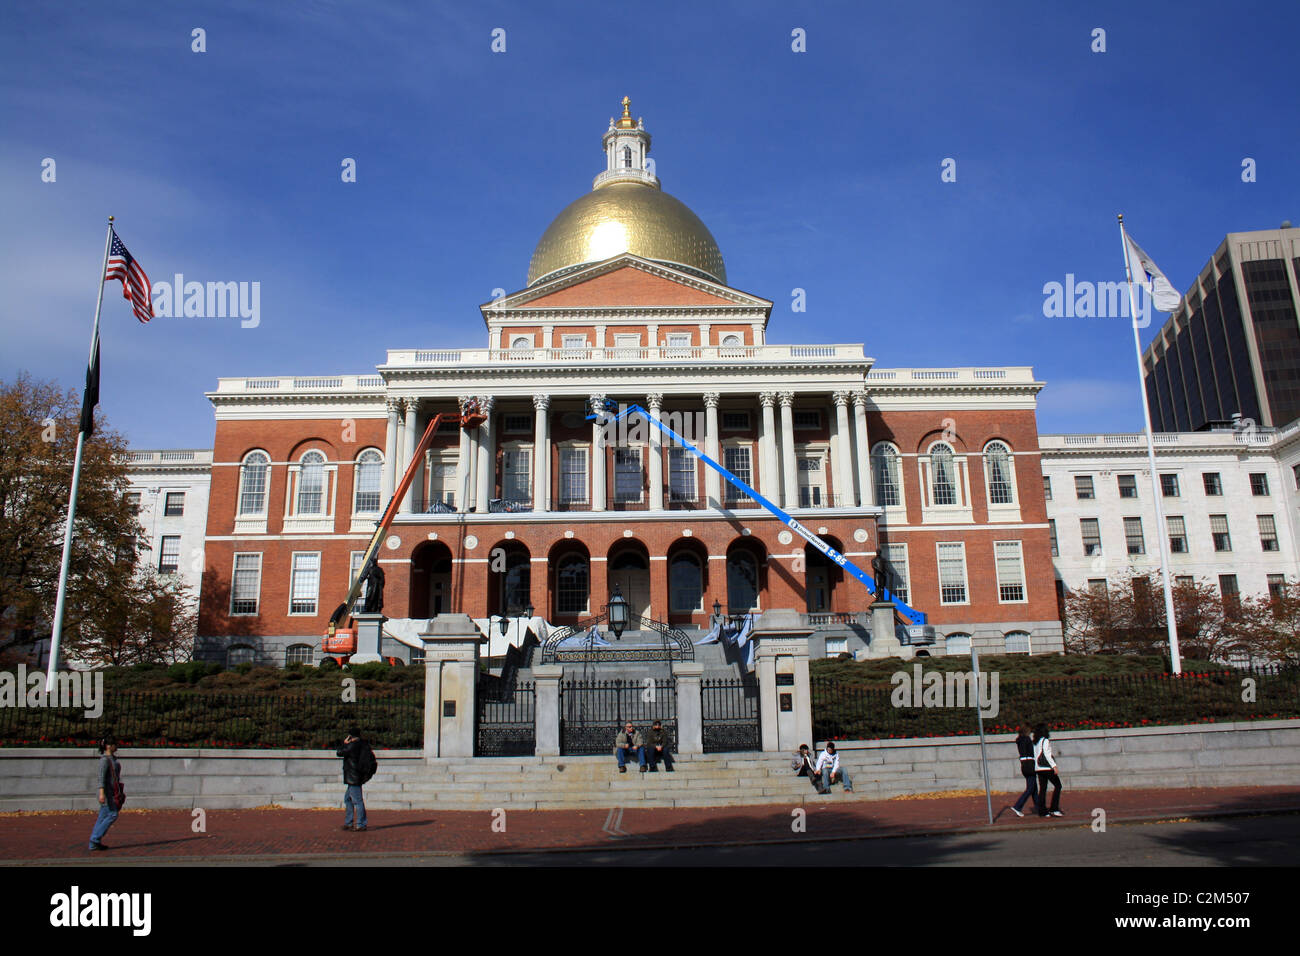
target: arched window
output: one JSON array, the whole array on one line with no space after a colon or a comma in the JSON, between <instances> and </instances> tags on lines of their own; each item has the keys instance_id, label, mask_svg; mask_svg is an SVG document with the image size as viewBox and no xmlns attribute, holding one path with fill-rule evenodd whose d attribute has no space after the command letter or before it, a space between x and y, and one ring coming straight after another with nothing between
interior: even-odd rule
<instances>
[{"instance_id":1,"label":"arched window","mask_svg":"<svg viewBox=\"0 0 1300 956\"><path fill-rule=\"evenodd\" d=\"M984 456L984 464L990 504L1014 504L1014 485L1012 480L1011 461L1008 447L999 440L986 445Z\"/></svg>"},{"instance_id":2,"label":"arched window","mask_svg":"<svg viewBox=\"0 0 1300 956\"><path fill-rule=\"evenodd\" d=\"M689 612L699 610L703 591L701 566L697 558L689 553L680 553L671 560L669 573L670 581L670 609L674 612Z\"/></svg>"},{"instance_id":3,"label":"arched window","mask_svg":"<svg viewBox=\"0 0 1300 956\"><path fill-rule=\"evenodd\" d=\"M759 589L758 567L754 555L745 550L736 550L729 555L727 561L728 606L731 613L739 613L751 610L758 607Z\"/></svg>"},{"instance_id":4,"label":"arched window","mask_svg":"<svg viewBox=\"0 0 1300 956\"><path fill-rule=\"evenodd\" d=\"M873 448L871 455L876 494L876 503L880 506L899 506L902 502L898 451L891 444L881 442Z\"/></svg>"},{"instance_id":5,"label":"arched window","mask_svg":"<svg viewBox=\"0 0 1300 956\"><path fill-rule=\"evenodd\" d=\"M727 334L722 340L721 345L728 347L738 347L742 345L742 342L740 336L733 333L731 334Z\"/></svg>"},{"instance_id":6,"label":"arched window","mask_svg":"<svg viewBox=\"0 0 1300 956\"><path fill-rule=\"evenodd\" d=\"M526 336L516 336L512 342L511 348L514 350L524 350L533 348L533 342L531 338Z\"/></svg>"},{"instance_id":7,"label":"arched window","mask_svg":"<svg viewBox=\"0 0 1300 956\"><path fill-rule=\"evenodd\" d=\"M632 152L630 148L625 146L623 150L623 164L624 168L632 168Z\"/></svg>"},{"instance_id":8,"label":"arched window","mask_svg":"<svg viewBox=\"0 0 1300 956\"><path fill-rule=\"evenodd\" d=\"M945 644L948 655L969 655L971 637L968 633L957 632L946 635Z\"/></svg>"},{"instance_id":9,"label":"arched window","mask_svg":"<svg viewBox=\"0 0 1300 956\"><path fill-rule=\"evenodd\" d=\"M233 667L245 663L253 663L255 658L255 651L253 647L240 644L229 647L227 653L227 667Z\"/></svg>"},{"instance_id":10,"label":"arched window","mask_svg":"<svg viewBox=\"0 0 1300 956\"><path fill-rule=\"evenodd\" d=\"M931 504L936 505L956 505L957 501L953 453L951 447L943 443L937 443L930 449L931 483Z\"/></svg>"},{"instance_id":11,"label":"arched window","mask_svg":"<svg viewBox=\"0 0 1300 956\"><path fill-rule=\"evenodd\" d=\"M286 666L297 664L311 664L313 660L313 647L309 644L295 644L290 646L286 649L285 662Z\"/></svg>"},{"instance_id":12,"label":"arched window","mask_svg":"<svg viewBox=\"0 0 1300 956\"><path fill-rule=\"evenodd\" d=\"M584 555L572 554L560 560L556 573L556 615L583 614L587 609L589 597L589 563Z\"/></svg>"},{"instance_id":13,"label":"arched window","mask_svg":"<svg viewBox=\"0 0 1300 956\"><path fill-rule=\"evenodd\" d=\"M1007 654L1031 654L1031 636L1028 632L1022 631L1010 631L1005 636L1005 650Z\"/></svg>"},{"instance_id":14,"label":"arched window","mask_svg":"<svg viewBox=\"0 0 1300 956\"><path fill-rule=\"evenodd\" d=\"M246 455L241 466L241 472L239 502L237 511L239 516L262 515L266 514L267 492L270 470L270 461L268 455L261 451L253 451Z\"/></svg>"},{"instance_id":15,"label":"arched window","mask_svg":"<svg viewBox=\"0 0 1300 956\"><path fill-rule=\"evenodd\" d=\"M321 452L313 450L304 454L301 459L301 467L299 476L296 515L323 515L325 476L325 457Z\"/></svg>"},{"instance_id":16,"label":"arched window","mask_svg":"<svg viewBox=\"0 0 1300 956\"><path fill-rule=\"evenodd\" d=\"M377 513L381 506L380 496L381 478L383 463L382 455L375 449L367 449L358 457L355 472L354 513Z\"/></svg>"}]
</instances>

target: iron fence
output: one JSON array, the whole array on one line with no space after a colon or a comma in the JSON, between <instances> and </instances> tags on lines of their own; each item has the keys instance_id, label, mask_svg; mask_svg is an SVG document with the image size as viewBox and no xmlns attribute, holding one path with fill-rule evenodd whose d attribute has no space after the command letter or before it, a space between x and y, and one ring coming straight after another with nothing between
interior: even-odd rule
<instances>
[{"instance_id":1,"label":"iron fence","mask_svg":"<svg viewBox=\"0 0 1300 956\"><path fill-rule=\"evenodd\" d=\"M413 687L394 695L343 702L336 696L289 696L182 693L106 692L100 717L86 717L84 707L0 707L0 746L83 747L95 745L106 732L115 735L123 747L225 747L312 749L336 749L352 726L377 749L418 748L423 742L424 687Z\"/></svg>"},{"instance_id":2,"label":"iron fence","mask_svg":"<svg viewBox=\"0 0 1300 956\"><path fill-rule=\"evenodd\" d=\"M536 749L535 686L533 682L518 682L503 695L492 697L480 694L476 701L475 726L475 756L516 756L533 755Z\"/></svg>"},{"instance_id":3,"label":"iron fence","mask_svg":"<svg viewBox=\"0 0 1300 956\"><path fill-rule=\"evenodd\" d=\"M703 679L701 686L703 752L710 753L756 750L762 749L758 684L756 680L739 678Z\"/></svg>"},{"instance_id":4,"label":"iron fence","mask_svg":"<svg viewBox=\"0 0 1300 956\"><path fill-rule=\"evenodd\" d=\"M560 734L561 754L569 755L613 754L617 734L629 720L643 735L655 720L660 720L668 737L670 750L677 754L676 683L672 677L642 680L583 680L562 682L560 692Z\"/></svg>"},{"instance_id":5,"label":"iron fence","mask_svg":"<svg viewBox=\"0 0 1300 956\"><path fill-rule=\"evenodd\" d=\"M995 715L986 703L984 729L990 733L1013 732L1018 722L1045 723L1057 730L1169 725L1300 717L1300 669L1279 664L1198 673L1116 675L999 681ZM874 739L977 734L977 717L968 697L966 706L927 705L923 687L920 706L914 706L916 690L909 684L853 684L826 677L811 680L813 732L816 739ZM945 688L948 675L939 674Z\"/></svg>"}]
</instances>

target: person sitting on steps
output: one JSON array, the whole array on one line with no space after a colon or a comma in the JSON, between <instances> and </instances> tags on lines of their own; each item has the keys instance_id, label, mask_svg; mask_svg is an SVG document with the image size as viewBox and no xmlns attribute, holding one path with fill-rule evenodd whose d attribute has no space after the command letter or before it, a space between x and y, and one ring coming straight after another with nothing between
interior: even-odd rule
<instances>
[{"instance_id":1,"label":"person sitting on steps","mask_svg":"<svg viewBox=\"0 0 1300 956\"><path fill-rule=\"evenodd\" d=\"M815 771L811 752L808 744L801 744L798 751L793 755L791 766L797 776L804 776L808 778L811 785L820 795L827 792L822 785L821 778Z\"/></svg>"},{"instance_id":2,"label":"person sitting on steps","mask_svg":"<svg viewBox=\"0 0 1300 956\"><path fill-rule=\"evenodd\" d=\"M657 720L652 723L652 728L647 738L645 750L649 766L649 772L657 772L657 765L660 760L664 762L667 772L674 772L673 758L669 748L668 734L662 729L661 721Z\"/></svg>"},{"instance_id":3,"label":"person sitting on steps","mask_svg":"<svg viewBox=\"0 0 1300 956\"><path fill-rule=\"evenodd\" d=\"M821 775L824 792L829 792L832 784L838 781L842 781L844 792L849 793L854 791L851 779L843 769L833 741L828 741L825 748L818 758L814 770Z\"/></svg>"},{"instance_id":4,"label":"person sitting on steps","mask_svg":"<svg viewBox=\"0 0 1300 956\"><path fill-rule=\"evenodd\" d=\"M641 772L647 772L647 763L643 737L640 731L635 730L634 725L629 721L616 737L616 751L619 773L626 773L626 761L635 756L639 764Z\"/></svg>"}]
</instances>

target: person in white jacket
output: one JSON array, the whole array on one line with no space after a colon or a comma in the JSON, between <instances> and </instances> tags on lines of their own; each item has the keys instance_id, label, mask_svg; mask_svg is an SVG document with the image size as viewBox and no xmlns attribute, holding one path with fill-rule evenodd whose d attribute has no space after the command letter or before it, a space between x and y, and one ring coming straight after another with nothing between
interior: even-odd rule
<instances>
[{"instance_id":1,"label":"person in white jacket","mask_svg":"<svg viewBox=\"0 0 1300 956\"><path fill-rule=\"evenodd\" d=\"M815 774L820 774L823 786L823 792L829 792L831 784L838 781L842 781L845 793L854 791L851 779L843 770L833 741L828 741L825 748L818 757L814 770Z\"/></svg>"},{"instance_id":2,"label":"person in white jacket","mask_svg":"<svg viewBox=\"0 0 1300 956\"><path fill-rule=\"evenodd\" d=\"M1038 779L1039 791L1038 807L1040 816L1063 816L1059 807L1060 797L1062 787L1050 742L1050 733L1046 724L1038 724L1034 734L1034 748L1035 766ZM1049 809L1046 798L1049 782L1053 787L1052 801Z\"/></svg>"}]
</instances>

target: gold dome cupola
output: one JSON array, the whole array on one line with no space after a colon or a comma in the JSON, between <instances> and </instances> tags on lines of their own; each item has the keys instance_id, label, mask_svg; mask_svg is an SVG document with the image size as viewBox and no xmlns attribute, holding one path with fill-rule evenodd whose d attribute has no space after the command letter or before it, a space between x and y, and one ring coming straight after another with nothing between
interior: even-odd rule
<instances>
[{"instance_id":1,"label":"gold dome cupola","mask_svg":"<svg viewBox=\"0 0 1300 956\"><path fill-rule=\"evenodd\" d=\"M627 253L677 267L725 285L726 277L722 256L709 230L686 205L662 191L649 156L651 138L641 119L632 120L629 98L623 97L621 118L611 121L601 140L606 156L606 169L594 178L592 191L567 206L547 228L534 250L528 273L528 286L570 269Z\"/></svg>"}]
</instances>

